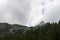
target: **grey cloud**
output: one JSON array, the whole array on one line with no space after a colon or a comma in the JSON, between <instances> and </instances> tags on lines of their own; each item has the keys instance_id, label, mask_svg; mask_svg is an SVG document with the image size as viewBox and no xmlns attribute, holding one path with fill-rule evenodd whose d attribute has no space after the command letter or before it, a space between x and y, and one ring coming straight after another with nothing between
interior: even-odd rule
<instances>
[{"instance_id":1,"label":"grey cloud","mask_svg":"<svg viewBox=\"0 0 60 40\"><path fill-rule=\"evenodd\" d=\"M40 0L32 0L34 1L30 0L5 0L4 2L6 3L4 3L1 5L0 6L1 7L0 10L1 8L0 13L2 16L0 18L3 22L7 22L13 24L22 24L30 26L31 25L35 25L35 21L36 21L41 18L39 18L40 16ZM7 2L5 2L5 1L6 1ZM38 15L38 16L37 17L37 15ZM42 16L41 15L41 17L42 17ZM38 19L37 20L37 18L38 18Z\"/></svg>"},{"instance_id":2,"label":"grey cloud","mask_svg":"<svg viewBox=\"0 0 60 40\"><path fill-rule=\"evenodd\" d=\"M44 21L47 22L58 22L60 19L60 6L59 5L55 7L53 7L50 11L49 9L49 13L48 11L44 16Z\"/></svg>"},{"instance_id":3,"label":"grey cloud","mask_svg":"<svg viewBox=\"0 0 60 40\"><path fill-rule=\"evenodd\" d=\"M18 23L23 24L25 24L25 26L28 20L29 11L31 10L30 1L26 0L5 0L8 2L4 4L6 5L3 4L0 10L0 15L2 15L0 18L2 21L10 23L14 23L15 25L15 23L20 24ZM9 16L8 17L8 15L9 15ZM15 20L12 20L13 19Z\"/></svg>"}]
</instances>

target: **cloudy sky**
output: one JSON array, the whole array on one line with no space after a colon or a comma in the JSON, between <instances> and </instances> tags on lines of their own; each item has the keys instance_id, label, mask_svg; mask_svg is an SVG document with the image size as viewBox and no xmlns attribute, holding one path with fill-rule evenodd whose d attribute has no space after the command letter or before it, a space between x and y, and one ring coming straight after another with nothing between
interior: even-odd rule
<instances>
[{"instance_id":1,"label":"cloudy sky","mask_svg":"<svg viewBox=\"0 0 60 40\"><path fill-rule=\"evenodd\" d=\"M4 22L2 23L6 22L12 24L19 24L23 25L32 26L37 24L43 20L43 21L48 22L54 22L52 21L57 22L60 18L60 10L59 12L60 8L60 0L0 0L0 22Z\"/></svg>"}]
</instances>

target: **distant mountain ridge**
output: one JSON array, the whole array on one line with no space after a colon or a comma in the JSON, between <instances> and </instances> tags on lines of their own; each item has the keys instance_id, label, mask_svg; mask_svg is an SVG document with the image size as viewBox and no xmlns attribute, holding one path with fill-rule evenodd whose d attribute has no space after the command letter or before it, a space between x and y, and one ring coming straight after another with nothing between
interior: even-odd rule
<instances>
[{"instance_id":1,"label":"distant mountain ridge","mask_svg":"<svg viewBox=\"0 0 60 40\"><path fill-rule=\"evenodd\" d=\"M30 27L22 25L14 24L2 23L0 23L0 33L4 33L3 32L7 34L8 33L15 33L19 31L17 30L21 30L18 32L23 33L27 31L27 30L31 30L31 28L36 29L38 27ZM37 25L39 26L44 25L44 21L42 21Z\"/></svg>"},{"instance_id":2,"label":"distant mountain ridge","mask_svg":"<svg viewBox=\"0 0 60 40\"><path fill-rule=\"evenodd\" d=\"M18 30L19 30L23 31L24 29L24 31L29 29L27 28L29 27L25 26L16 24L12 25L7 23L0 23L0 32L3 33L3 32L8 33L13 33L17 31Z\"/></svg>"}]
</instances>

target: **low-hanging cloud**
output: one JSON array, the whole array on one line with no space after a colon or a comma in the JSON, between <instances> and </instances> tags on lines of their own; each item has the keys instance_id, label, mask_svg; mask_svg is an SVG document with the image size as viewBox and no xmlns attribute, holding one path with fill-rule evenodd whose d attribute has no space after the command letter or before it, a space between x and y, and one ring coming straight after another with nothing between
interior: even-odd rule
<instances>
[{"instance_id":1,"label":"low-hanging cloud","mask_svg":"<svg viewBox=\"0 0 60 40\"><path fill-rule=\"evenodd\" d=\"M46 10L46 11L44 15L43 20L46 22L58 22L60 19L60 0L54 0L54 1L48 4L47 3Z\"/></svg>"},{"instance_id":2,"label":"low-hanging cloud","mask_svg":"<svg viewBox=\"0 0 60 40\"><path fill-rule=\"evenodd\" d=\"M7 22L12 24L23 24L23 25L28 25L28 26L35 25L35 21L36 21L42 18L42 14L40 12L42 11L40 10L41 8L40 8L40 0L3 0L3 1L1 1L3 3L0 5L1 8L0 8L0 14L2 14L0 15L1 16L0 19L1 19L0 22ZM1 15L2 15L2 16ZM41 17L40 16L41 16ZM37 19L38 18L38 19Z\"/></svg>"},{"instance_id":3,"label":"low-hanging cloud","mask_svg":"<svg viewBox=\"0 0 60 40\"><path fill-rule=\"evenodd\" d=\"M48 3L45 7L45 10L46 8L45 12L46 11L45 14L42 14L42 8L44 8L44 6L41 5L42 0L0 0L0 22L6 22L12 24L19 24L26 25L30 26L38 24L39 22L43 20L43 21L48 22L53 22L53 21L57 22L60 18L59 14L60 16L60 10L59 12L60 8L59 10L60 6L59 8L60 2L59 4L60 1L58 0L59 1L55 0L55 2L48 2L48 0L45 1ZM57 6L56 7L56 5L57 5ZM53 10L52 11L52 9L53 9Z\"/></svg>"}]
</instances>

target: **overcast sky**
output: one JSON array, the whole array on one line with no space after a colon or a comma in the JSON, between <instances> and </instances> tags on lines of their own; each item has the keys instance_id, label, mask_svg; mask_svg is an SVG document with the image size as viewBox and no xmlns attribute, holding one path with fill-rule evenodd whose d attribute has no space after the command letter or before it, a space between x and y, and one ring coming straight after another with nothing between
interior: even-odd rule
<instances>
[{"instance_id":1,"label":"overcast sky","mask_svg":"<svg viewBox=\"0 0 60 40\"><path fill-rule=\"evenodd\" d=\"M55 0L51 1L47 1L49 2L45 4L47 4L45 7L46 9L43 19L45 22L58 22L60 19L60 0Z\"/></svg>"},{"instance_id":2,"label":"overcast sky","mask_svg":"<svg viewBox=\"0 0 60 40\"><path fill-rule=\"evenodd\" d=\"M0 0L0 22L6 22L12 24L19 24L26 25L30 26L38 24L39 22L43 20L43 21L48 22L54 22L52 21L57 22L60 18L60 1L58 0ZM43 9L45 10L42 10Z\"/></svg>"}]
</instances>

